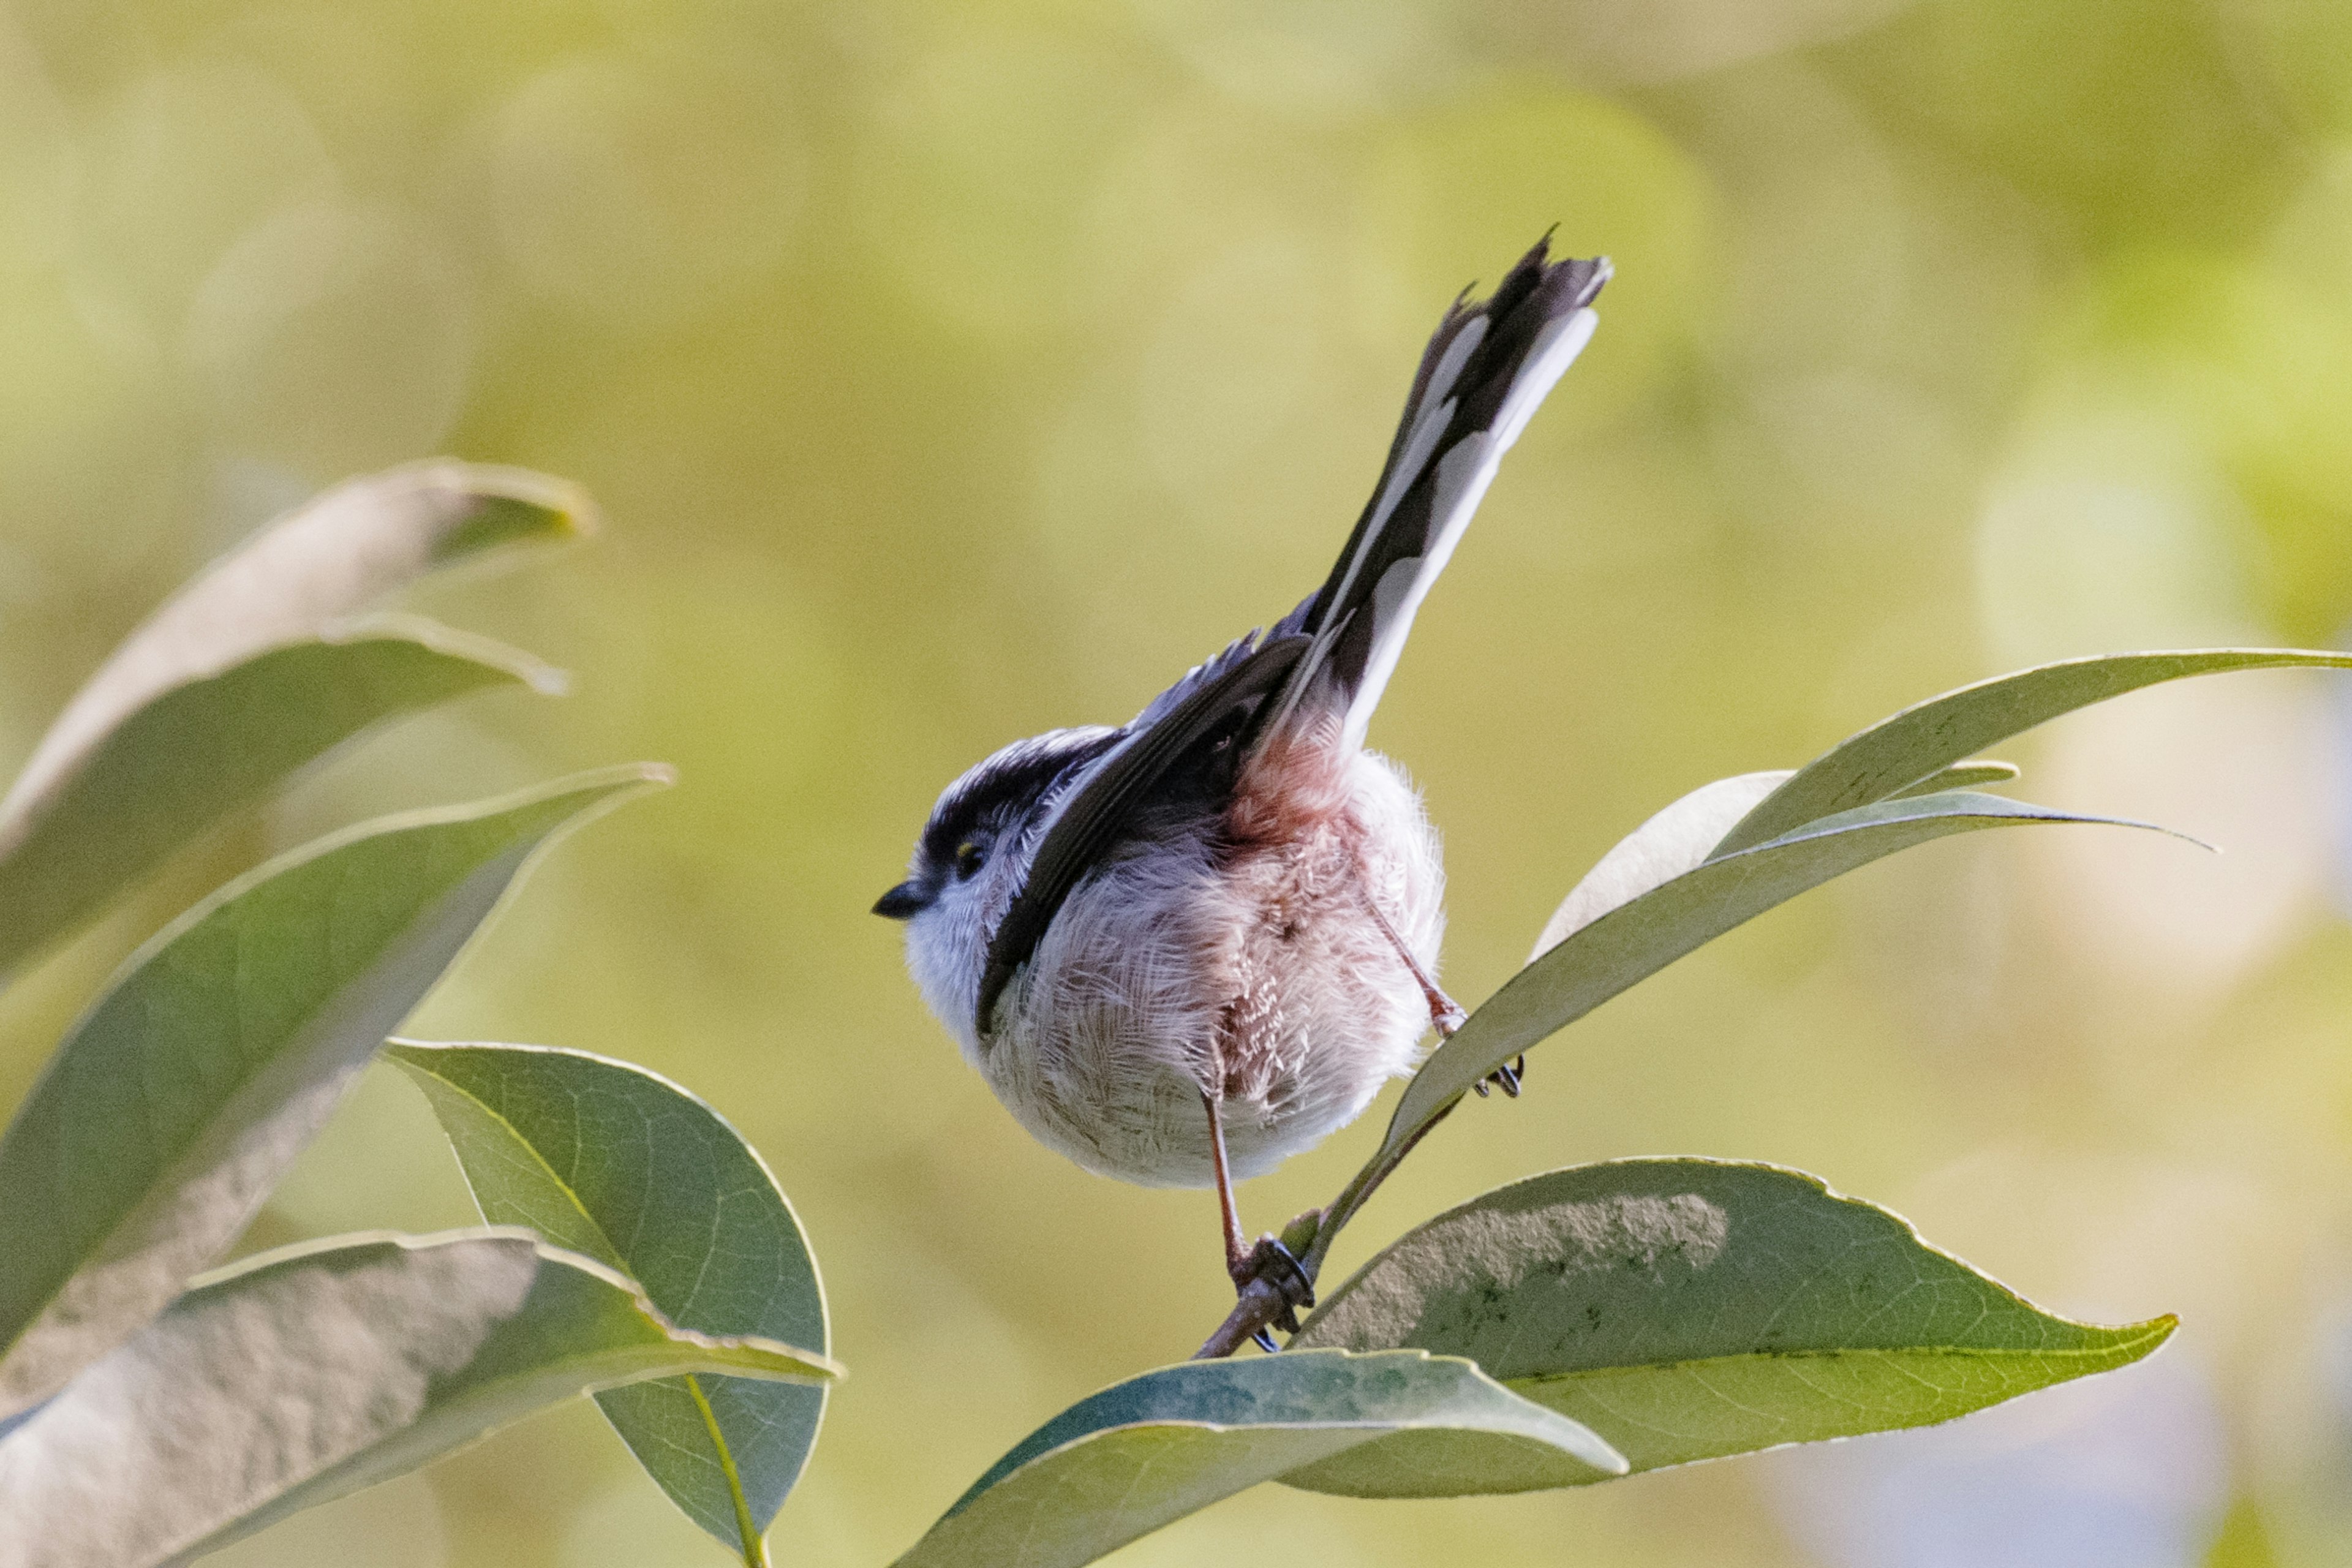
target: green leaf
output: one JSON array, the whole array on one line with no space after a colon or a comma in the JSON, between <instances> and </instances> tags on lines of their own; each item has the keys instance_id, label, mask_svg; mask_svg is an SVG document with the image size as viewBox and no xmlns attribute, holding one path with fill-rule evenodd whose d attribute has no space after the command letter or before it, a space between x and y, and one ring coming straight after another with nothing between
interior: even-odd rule
<instances>
[{"instance_id":1,"label":"green leaf","mask_svg":"<svg viewBox=\"0 0 2352 1568\"><path fill-rule=\"evenodd\" d=\"M706 1333L757 1335L826 1351L827 1325L821 1283L801 1227L766 1166L741 1136L700 1099L645 1068L581 1052L543 1047L393 1042L386 1053L422 1089L446 1131L486 1221L527 1226L556 1244L597 1258L632 1277L672 1322ZM684 1512L732 1550L751 1552L803 1468L824 1410L826 1391L715 1376L644 1383L597 1395L604 1414L646 1469Z\"/></svg>"},{"instance_id":2,"label":"green leaf","mask_svg":"<svg viewBox=\"0 0 2352 1568\"><path fill-rule=\"evenodd\" d=\"M1561 901L1529 953L1529 963L1594 920L1704 863L1727 829L1791 775L1784 770L1737 775L1704 785L1672 802L1613 846Z\"/></svg>"},{"instance_id":3,"label":"green leaf","mask_svg":"<svg viewBox=\"0 0 2352 1568\"><path fill-rule=\"evenodd\" d=\"M1850 738L1799 771L1728 832L1716 851L1719 855L1754 847L1832 814L1892 797L1983 748L2071 711L2151 685L2188 677L2246 669L2300 667L2352 668L2352 655L2296 650L2216 649L2125 654L2062 661L1965 687L1909 708Z\"/></svg>"},{"instance_id":4,"label":"green leaf","mask_svg":"<svg viewBox=\"0 0 2352 1568\"><path fill-rule=\"evenodd\" d=\"M1909 847L1951 835L2019 824L2095 822L2140 827L2147 825L2068 813L1990 795L1958 791L1883 802L1817 821L1769 844L1709 859L1643 888L1646 878L1674 872L1697 841L1681 828L1739 801L1731 784L1757 787L1769 774L1723 782L1671 806L1633 837L1639 840L1666 820L1669 848L1633 857L1638 867L1612 886L1628 898L1597 913L1581 883L1545 935L1551 943L1485 1004L1426 1060L1405 1090L1373 1163L1391 1163L1474 1085L1497 1068L1675 960L1754 916L1839 875ZM1622 851L1614 850L1593 873L1598 877ZM1689 818L1676 818L1689 802Z\"/></svg>"},{"instance_id":5,"label":"green leaf","mask_svg":"<svg viewBox=\"0 0 2352 1568\"><path fill-rule=\"evenodd\" d=\"M566 537L588 527L593 510L577 489L529 471L442 461L410 466L342 484L268 527L196 577L133 631L68 704L0 803L0 973L63 931L227 811L257 798L287 773L375 721L494 681L520 679L548 689L554 675L512 652L416 622L402 633L425 648L401 650L350 623L422 573L522 539ZM264 659L317 643L297 657Z\"/></svg>"},{"instance_id":6,"label":"green leaf","mask_svg":"<svg viewBox=\"0 0 2352 1568\"><path fill-rule=\"evenodd\" d=\"M190 1560L299 1510L412 1469L530 1412L588 1390L686 1373L820 1382L837 1371L821 1355L754 1337L709 1337L675 1328L619 1274L520 1232L490 1230L433 1237L338 1237L247 1260L197 1285L0 1440L0 1517L9 1521L0 1563L57 1568L133 1568Z\"/></svg>"},{"instance_id":7,"label":"green leaf","mask_svg":"<svg viewBox=\"0 0 2352 1568\"><path fill-rule=\"evenodd\" d=\"M1413 1229L1328 1296L1291 1347L1412 1348L1471 1358L1507 1386L1599 1432L1639 1471L1788 1444L1940 1422L2047 1385L2134 1363L2165 1342L2175 1319L2108 1329L2053 1316L1924 1241L1903 1219L1783 1167L1691 1159L1640 1159L1554 1171L1491 1192ZM1420 1436L1402 1434L1285 1476L1296 1487L1360 1496L1433 1496L1579 1485L1601 1478L1528 1447L1484 1439L1486 1463L1470 1467L1456 1440L1448 1474L1429 1475Z\"/></svg>"},{"instance_id":8,"label":"green leaf","mask_svg":"<svg viewBox=\"0 0 2352 1568\"><path fill-rule=\"evenodd\" d=\"M560 678L527 657L410 618L377 617L362 629L265 651L220 673L170 689L121 717L34 811L0 829L0 974L99 909L210 826L261 800L290 774L343 742L386 720L494 685L525 684L547 692L561 689Z\"/></svg>"},{"instance_id":9,"label":"green leaf","mask_svg":"<svg viewBox=\"0 0 2352 1568\"><path fill-rule=\"evenodd\" d=\"M68 1034L0 1141L0 1420L39 1401L152 1316L231 1242L385 1037L427 992L530 858L553 834L667 777L642 765L587 774L484 805L390 818L323 839L256 869L199 903L140 951Z\"/></svg>"},{"instance_id":10,"label":"green leaf","mask_svg":"<svg viewBox=\"0 0 2352 1568\"><path fill-rule=\"evenodd\" d=\"M1892 798L1905 798L1952 790L1966 790L2010 782L2020 776L2021 771L2014 764L2000 761L1986 760L1948 766L1922 782L1897 792Z\"/></svg>"},{"instance_id":11,"label":"green leaf","mask_svg":"<svg viewBox=\"0 0 2352 1568\"><path fill-rule=\"evenodd\" d=\"M1357 1356L1325 1350L1232 1361L1195 1362L1147 1373L1094 1394L1055 1417L999 1460L904 1557L897 1568L984 1563L1000 1568L1066 1568L1091 1562L1132 1540L1252 1485L1401 1431L1469 1434L1534 1449L1601 1474L1622 1471L1623 1460L1580 1425L1508 1393L1467 1362L1409 1352Z\"/></svg>"}]
</instances>

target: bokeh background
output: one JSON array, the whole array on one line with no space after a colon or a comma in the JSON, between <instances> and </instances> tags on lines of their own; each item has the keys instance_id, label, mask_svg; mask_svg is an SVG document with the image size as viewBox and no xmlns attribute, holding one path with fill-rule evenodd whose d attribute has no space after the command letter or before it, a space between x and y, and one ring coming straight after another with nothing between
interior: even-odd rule
<instances>
[{"instance_id":1,"label":"bokeh background","mask_svg":"<svg viewBox=\"0 0 2352 1568\"><path fill-rule=\"evenodd\" d=\"M1353 521L1438 309L1557 222L1563 249L1616 258L1596 342L1526 436L1427 610L1372 736L1423 783L1453 875L1448 985L1473 1002L1509 975L1556 900L1619 834L1702 781L1800 760L1896 706L2027 661L2138 646L2338 641L2352 612L2352 13L2330 0L1265 0L925 5L915 0L0 1L0 758L19 757L102 652L183 576L280 508L339 477L434 451L544 467L588 484L608 513L601 539L498 576L430 585L416 605L571 666L571 699L486 698L349 753L0 995L0 1105L14 1103L77 1005L137 939L237 867L334 824L637 756L677 763L684 782L564 847L425 1007L417 1034L570 1044L645 1061L705 1093L765 1151L815 1239L851 1377L773 1540L779 1563L881 1563L1030 1426L1096 1386L1185 1353L1223 1310L1212 1199L1093 1179L1028 1142L919 1008L889 926L866 915L942 782L1005 740L1066 721L1123 720L1181 668L1311 588ZM1617 1154L1693 1152L1790 1162L1882 1203L2045 1304L2105 1321L2185 1315L2155 1362L1952 1426L1525 1499L1370 1505L1260 1489L1131 1548L1121 1563L1721 1564L1726 1568L2240 1568L2352 1562L2352 684L2271 673L2144 693L2015 745L2034 798L2156 817L2225 848L2090 828L1990 836L1918 851L1809 897L1706 950L1541 1049L1527 1100L1474 1104L1432 1140L1348 1237L1340 1267L1435 1208L1533 1170ZM222 1563L527 1568L724 1562L666 1505L584 1403L244 1544ZM472 1211L422 1102L379 1072L332 1125L247 1240L467 1224ZM1331 1195L1386 1109L1243 1194L1262 1225Z\"/></svg>"}]
</instances>

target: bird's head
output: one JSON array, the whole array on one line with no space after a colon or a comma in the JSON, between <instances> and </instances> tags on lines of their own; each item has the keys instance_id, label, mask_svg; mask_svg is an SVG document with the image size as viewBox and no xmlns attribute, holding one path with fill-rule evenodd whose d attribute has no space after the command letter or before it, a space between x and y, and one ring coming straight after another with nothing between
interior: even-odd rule
<instances>
[{"instance_id":1,"label":"bird's head","mask_svg":"<svg viewBox=\"0 0 2352 1568\"><path fill-rule=\"evenodd\" d=\"M906 923L908 966L928 1005L972 1058L981 1050L972 1022L992 936L1022 886L1050 807L1081 769L1114 746L1121 731L1097 725L1057 731L1011 744L979 763L949 785L938 799L918 840L906 879L883 893L873 912Z\"/></svg>"}]
</instances>

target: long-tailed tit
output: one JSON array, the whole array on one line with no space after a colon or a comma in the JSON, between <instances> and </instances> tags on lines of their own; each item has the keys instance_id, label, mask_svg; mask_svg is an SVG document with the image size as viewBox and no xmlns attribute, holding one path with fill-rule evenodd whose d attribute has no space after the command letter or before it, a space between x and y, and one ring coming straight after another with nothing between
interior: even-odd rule
<instances>
[{"instance_id":1,"label":"long-tailed tit","mask_svg":"<svg viewBox=\"0 0 2352 1568\"><path fill-rule=\"evenodd\" d=\"M1003 1102L1037 1139L1088 1169L1147 1185L1217 1186L1229 1272L1243 1284L1260 1266L1239 1225L1230 1182L1266 1171L1355 1119L1387 1079L1410 1071L1427 1027L1449 1033L1462 1016L1433 983L1443 922L1440 845L1414 792L1394 763L1364 749L1365 731L1423 599L1452 552L1507 450L1594 330L1591 302L1611 274L1606 259L1550 261L1540 240L1485 300L1456 300L1427 344L1381 479L1325 584L1262 637L1254 632L1186 674L1125 726L1063 729L1006 746L948 786L923 827L908 879L881 897L875 912L907 922L908 962L924 997Z\"/></svg>"}]
</instances>

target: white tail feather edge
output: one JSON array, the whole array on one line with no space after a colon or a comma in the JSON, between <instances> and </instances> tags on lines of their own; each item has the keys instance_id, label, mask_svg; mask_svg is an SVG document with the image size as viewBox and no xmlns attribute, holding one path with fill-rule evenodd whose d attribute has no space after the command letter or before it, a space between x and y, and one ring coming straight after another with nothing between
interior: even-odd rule
<instances>
[{"instance_id":1,"label":"white tail feather edge","mask_svg":"<svg viewBox=\"0 0 2352 1568\"><path fill-rule=\"evenodd\" d=\"M1517 439L1532 415L1589 342L1597 324L1597 312L1586 306L1548 324L1521 367L1488 429L1464 439L1439 459L1434 514L1443 520L1424 554L1394 562L1375 588L1372 609L1379 626L1362 679L1345 716L1341 745L1349 752L1362 745L1372 713L1397 663L1418 607L1443 570L1497 471L1501 458ZM1394 497L1383 498L1392 509Z\"/></svg>"}]
</instances>

